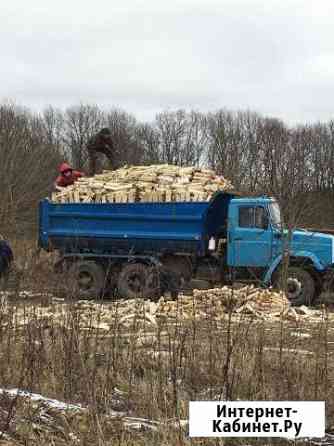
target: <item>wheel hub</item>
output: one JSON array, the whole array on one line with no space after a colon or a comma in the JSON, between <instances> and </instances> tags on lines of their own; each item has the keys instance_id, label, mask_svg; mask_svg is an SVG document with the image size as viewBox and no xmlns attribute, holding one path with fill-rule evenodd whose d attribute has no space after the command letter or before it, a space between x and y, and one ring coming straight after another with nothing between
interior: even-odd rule
<instances>
[{"instance_id":1,"label":"wheel hub","mask_svg":"<svg viewBox=\"0 0 334 446\"><path fill-rule=\"evenodd\" d=\"M82 289L86 289L86 290L90 288L92 284L93 280L92 276L87 272L80 272L78 278L78 283L80 288Z\"/></svg>"},{"instance_id":2,"label":"wheel hub","mask_svg":"<svg viewBox=\"0 0 334 446\"><path fill-rule=\"evenodd\" d=\"M289 277L287 281L287 290L289 299L293 299L297 298L300 294L302 290L302 285L300 281L296 278Z\"/></svg>"},{"instance_id":3,"label":"wheel hub","mask_svg":"<svg viewBox=\"0 0 334 446\"><path fill-rule=\"evenodd\" d=\"M144 278L137 274L133 274L128 277L128 285L130 289L134 292L139 293L143 291L144 287Z\"/></svg>"}]
</instances>

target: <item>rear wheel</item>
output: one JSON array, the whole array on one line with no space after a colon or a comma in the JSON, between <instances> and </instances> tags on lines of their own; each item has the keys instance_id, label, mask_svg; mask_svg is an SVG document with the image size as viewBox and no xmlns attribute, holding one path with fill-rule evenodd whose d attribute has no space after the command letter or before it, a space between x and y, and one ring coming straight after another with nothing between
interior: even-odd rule
<instances>
[{"instance_id":1,"label":"rear wheel","mask_svg":"<svg viewBox=\"0 0 334 446\"><path fill-rule=\"evenodd\" d=\"M139 263L131 263L123 266L118 279L118 283L117 287L121 297L128 298L148 298L150 299L159 297L160 291L160 285L159 272L157 268Z\"/></svg>"},{"instance_id":2,"label":"rear wheel","mask_svg":"<svg viewBox=\"0 0 334 446\"><path fill-rule=\"evenodd\" d=\"M191 278L192 272L192 267L190 258L180 256L166 255L161 261L165 268L173 273L177 275L185 282L189 282Z\"/></svg>"},{"instance_id":3,"label":"rear wheel","mask_svg":"<svg viewBox=\"0 0 334 446\"><path fill-rule=\"evenodd\" d=\"M287 296L292 305L298 306L301 305L310 305L314 299L316 286L315 287L315 282L311 274L306 270L300 267L289 267L287 271L286 279L283 279L281 271L277 272L274 281L274 286L277 288L282 289L286 288L287 292ZM285 285L284 280L287 280Z\"/></svg>"},{"instance_id":4,"label":"rear wheel","mask_svg":"<svg viewBox=\"0 0 334 446\"><path fill-rule=\"evenodd\" d=\"M77 295L82 298L89 298L94 299L102 296L105 286L105 273L103 267L95 262L91 261L79 261L72 264L68 271L69 280L74 284L74 290Z\"/></svg>"}]
</instances>

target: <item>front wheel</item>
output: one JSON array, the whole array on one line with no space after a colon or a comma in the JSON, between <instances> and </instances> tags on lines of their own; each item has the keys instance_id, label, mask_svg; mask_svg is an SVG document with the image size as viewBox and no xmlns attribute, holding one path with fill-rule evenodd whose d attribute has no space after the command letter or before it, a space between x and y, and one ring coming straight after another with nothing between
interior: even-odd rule
<instances>
[{"instance_id":1,"label":"front wheel","mask_svg":"<svg viewBox=\"0 0 334 446\"><path fill-rule=\"evenodd\" d=\"M315 293L315 282L311 274L306 270L299 267L289 267L286 274L284 278L281 269L276 274L273 283L275 288L282 289L282 290L286 289L288 298L292 305L296 306L305 305L310 305L314 299Z\"/></svg>"}]
</instances>

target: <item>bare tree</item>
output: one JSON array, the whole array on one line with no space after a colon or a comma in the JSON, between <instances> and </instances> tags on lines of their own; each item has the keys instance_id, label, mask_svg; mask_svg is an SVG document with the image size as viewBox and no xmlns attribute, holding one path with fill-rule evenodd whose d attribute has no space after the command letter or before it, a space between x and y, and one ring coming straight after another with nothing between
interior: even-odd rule
<instances>
[{"instance_id":1,"label":"bare tree","mask_svg":"<svg viewBox=\"0 0 334 446\"><path fill-rule=\"evenodd\" d=\"M183 110L179 110L175 112L166 111L157 115L154 126L159 142L159 147L158 151L160 161L180 165L199 165L204 159L205 149L207 142L207 120L204 114L194 111L188 113Z\"/></svg>"},{"instance_id":2,"label":"bare tree","mask_svg":"<svg viewBox=\"0 0 334 446\"><path fill-rule=\"evenodd\" d=\"M48 146L56 148L66 158L71 156L71 154L65 152L65 120L64 115L62 111L50 106L43 111L42 118L44 126L44 130L46 142Z\"/></svg>"},{"instance_id":3,"label":"bare tree","mask_svg":"<svg viewBox=\"0 0 334 446\"><path fill-rule=\"evenodd\" d=\"M107 113L105 118L107 125L111 131L112 138L114 145L116 165L111 167L115 168L125 164L139 164L144 158L144 149L142 145L140 136L141 132L140 127L134 117L130 114L118 109L113 109Z\"/></svg>"},{"instance_id":4,"label":"bare tree","mask_svg":"<svg viewBox=\"0 0 334 446\"><path fill-rule=\"evenodd\" d=\"M260 118L255 114L248 112L241 112L235 113L225 110L219 110L217 113L208 113L208 131L209 135L208 156L208 164L218 172L231 179L236 188L241 189L253 189L257 188L261 167L259 154L258 133L257 131Z\"/></svg>"},{"instance_id":5,"label":"bare tree","mask_svg":"<svg viewBox=\"0 0 334 446\"><path fill-rule=\"evenodd\" d=\"M86 148L88 140L105 125L105 117L103 112L95 105L87 105L81 104L81 105L68 108L65 113L65 152L70 154L70 160L76 168L82 169L86 165L88 157L87 149Z\"/></svg>"},{"instance_id":6,"label":"bare tree","mask_svg":"<svg viewBox=\"0 0 334 446\"><path fill-rule=\"evenodd\" d=\"M148 163L157 163L157 164L161 162L160 149L160 134L158 130L154 126L154 124L150 124L146 123L146 124L139 125L138 130L138 136L141 145L143 149L143 163L147 164Z\"/></svg>"},{"instance_id":7,"label":"bare tree","mask_svg":"<svg viewBox=\"0 0 334 446\"><path fill-rule=\"evenodd\" d=\"M32 230L37 217L37 207L40 199L50 194L53 180L52 174L60 160L59 150L48 143L44 130L43 121L37 116L11 105L0 106L0 197L1 201L0 214L0 223L2 230L19 235Z\"/></svg>"}]
</instances>

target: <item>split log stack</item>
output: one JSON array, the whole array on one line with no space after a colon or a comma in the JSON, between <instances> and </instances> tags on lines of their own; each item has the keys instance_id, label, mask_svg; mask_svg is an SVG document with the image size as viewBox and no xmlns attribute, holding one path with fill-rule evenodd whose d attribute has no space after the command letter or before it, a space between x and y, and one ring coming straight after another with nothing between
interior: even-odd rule
<instances>
[{"instance_id":1,"label":"split log stack","mask_svg":"<svg viewBox=\"0 0 334 446\"><path fill-rule=\"evenodd\" d=\"M213 171L209 169L190 167L181 167L166 164L162 165L138 166L126 166L114 171L106 171L93 177L82 177L73 185L66 188L62 191L53 193L51 200L56 203L122 203L145 202L156 202L209 201L214 193L220 190L229 191L233 189L231 182L221 176L216 175Z\"/></svg>"}]
</instances>

